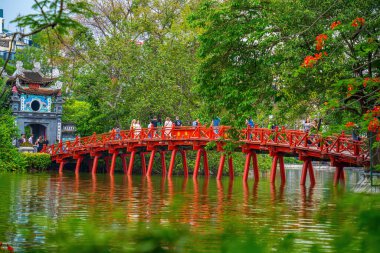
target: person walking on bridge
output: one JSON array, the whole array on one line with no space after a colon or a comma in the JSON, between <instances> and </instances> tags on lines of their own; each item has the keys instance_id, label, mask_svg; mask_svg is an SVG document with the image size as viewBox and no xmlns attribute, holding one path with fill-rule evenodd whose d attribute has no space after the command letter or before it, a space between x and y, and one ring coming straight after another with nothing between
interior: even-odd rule
<instances>
[{"instance_id":1,"label":"person walking on bridge","mask_svg":"<svg viewBox=\"0 0 380 253\"><path fill-rule=\"evenodd\" d=\"M178 127L182 126L182 122L179 118L179 116L176 116L176 119L174 123L176 127Z\"/></svg>"},{"instance_id":2,"label":"person walking on bridge","mask_svg":"<svg viewBox=\"0 0 380 253\"><path fill-rule=\"evenodd\" d=\"M140 122L141 121L137 120L134 126L135 132L134 134L135 138L138 138L141 132L141 127Z\"/></svg>"},{"instance_id":3,"label":"person walking on bridge","mask_svg":"<svg viewBox=\"0 0 380 253\"><path fill-rule=\"evenodd\" d=\"M215 134L218 134L218 131L221 120L218 116L215 116L212 120L211 124L210 126L212 127Z\"/></svg>"},{"instance_id":4,"label":"person walking on bridge","mask_svg":"<svg viewBox=\"0 0 380 253\"><path fill-rule=\"evenodd\" d=\"M171 137L171 132L173 124L168 116L167 118L166 116L166 119L164 123L164 132L166 137Z\"/></svg>"}]
</instances>

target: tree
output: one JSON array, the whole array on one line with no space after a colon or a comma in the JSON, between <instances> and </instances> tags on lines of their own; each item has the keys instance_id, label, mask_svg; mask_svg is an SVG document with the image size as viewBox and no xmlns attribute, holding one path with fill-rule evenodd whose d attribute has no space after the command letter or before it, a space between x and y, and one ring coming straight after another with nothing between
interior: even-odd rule
<instances>
[{"instance_id":1,"label":"tree","mask_svg":"<svg viewBox=\"0 0 380 253\"><path fill-rule=\"evenodd\" d=\"M330 120L328 114L324 109L324 103L336 95L337 90L333 84L353 76L353 60L345 54L350 53L349 45L344 40L334 39L337 43L324 42L327 56L323 53L319 62L327 64L318 64L313 68L300 67L306 55L314 57L317 52L315 41L316 36L323 33L336 20L349 24L357 17L366 17L370 20L366 28L373 38L377 36L379 5L374 1L321 1L251 1L203 1L198 9L191 18L193 25L201 29L199 54L201 61L197 76L198 90L209 103L208 108L210 113L224 112L235 122L242 122L247 115L254 113L257 121L262 122L267 114L274 114L278 123L294 126L295 122L306 116L325 117L331 125L340 124L344 116L342 113L340 119ZM378 42L374 39L370 47L366 46L363 54L371 54L372 69L374 67L378 52L377 48ZM360 56L356 61L355 69L362 65L365 57ZM357 34L354 39L364 38L360 29L358 34L351 28L352 35ZM329 39L335 31L330 31ZM342 108L348 113L349 108Z\"/></svg>"},{"instance_id":2,"label":"tree","mask_svg":"<svg viewBox=\"0 0 380 253\"><path fill-rule=\"evenodd\" d=\"M194 1L135 1L111 1L90 1L93 5L93 16L89 18L84 17L80 18L81 22L87 25L88 30L73 39L62 38L69 49L64 61L61 65L64 73L65 82L70 84L69 87L72 98L89 103L91 107L91 115L89 119L89 127L97 132L109 131L112 127L119 126L127 129L132 118L138 118L146 125L154 115L164 117L173 117L177 114L189 121L192 116L189 112L198 109L198 98L192 93L193 79L197 62L195 55L197 45L196 40L196 30L189 27L186 18L193 7Z\"/></svg>"}]
</instances>

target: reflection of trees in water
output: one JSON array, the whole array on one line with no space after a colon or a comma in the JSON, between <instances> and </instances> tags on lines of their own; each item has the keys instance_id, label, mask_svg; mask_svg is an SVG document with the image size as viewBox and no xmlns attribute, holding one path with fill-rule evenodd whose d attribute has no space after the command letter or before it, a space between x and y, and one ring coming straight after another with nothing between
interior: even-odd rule
<instances>
[{"instance_id":1,"label":"reflection of trees in water","mask_svg":"<svg viewBox=\"0 0 380 253\"><path fill-rule=\"evenodd\" d=\"M11 194L8 212L0 214L1 219L7 219L8 228L0 225L11 237L9 241L17 239L31 242L42 239L33 238L26 233L20 233L26 229L38 233L43 231L30 217L37 214L50 217L55 220L64 216L72 216L80 219L84 224L90 220L98 224L121 224L132 226L140 221L149 223L154 221L173 224L180 223L191 224L195 226L194 230L205 231L210 225L215 229L223 229L223 224L233 219L242 224L248 223L253 227L261 227L270 226L272 235L276 238L284 232L314 232L318 235L317 241L321 241L325 238L329 238L330 230L317 222L314 214L319 208L321 201L336 203L344 194L346 187L324 188L324 185L331 185L333 171L325 173L316 170L317 187L303 187L299 185L300 170L287 170L287 185L270 185L264 172L260 178L260 182L255 182L252 178L245 183L237 177L233 180L215 180L201 177L197 180L175 177L168 179L161 177L145 177L117 175L113 176L101 174L92 175L81 174L77 176L67 174L44 176L39 175L24 177L20 179L11 178L8 194ZM350 176L349 179L355 180L355 176ZM120 211L122 216L115 216Z\"/></svg>"}]
</instances>

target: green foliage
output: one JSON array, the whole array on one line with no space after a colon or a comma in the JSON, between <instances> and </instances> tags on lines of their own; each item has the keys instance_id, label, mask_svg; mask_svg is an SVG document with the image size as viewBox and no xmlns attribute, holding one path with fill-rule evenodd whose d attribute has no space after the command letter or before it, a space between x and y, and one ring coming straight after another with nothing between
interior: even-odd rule
<instances>
[{"instance_id":1,"label":"green foliage","mask_svg":"<svg viewBox=\"0 0 380 253\"><path fill-rule=\"evenodd\" d=\"M32 144L28 142L25 142L21 144L20 147L33 147L33 144Z\"/></svg>"},{"instance_id":2,"label":"green foliage","mask_svg":"<svg viewBox=\"0 0 380 253\"><path fill-rule=\"evenodd\" d=\"M18 136L19 136L16 128L14 124L14 119L11 115L9 111L0 108L0 172L11 171L24 171L25 167L25 162L16 148L12 144L12 140L17 140Z\"/></svg>"},{"instance_id":3,"label":"green foliage","mask_svg":"<svg viewBox=\"0 0 380 253\"><path fill-rule=\"evenodd\" d=\"M66 100L64 105L63 106L64 113L62 119L63 122L70 123L74 123L76 124L77 134L81 135L82 136L87 136L92 134L94 132L90 131L95 127L90 125L92 112L90 103L83 101L76 100L72 99L68 100Z\"/></svg>"},{"instance_id":4,"label":"green foliage","mask_svg":"<svg viewBox=\"0 0 380 253\"><path fill-rule=\"evenodd\" d=\"M234 1L202 1L197 11L190 16L190 21L202 31L199 37L200 47L198 51L201 61L196 79L198 84L197 91L206 102L211 115L215 113L226 112L227 118L236 126L243 125L246 118L253 114L256 116L258 108L264 108L269 105L271 99L264 99L275 92L271 85L270 60L270 40L264 38L268 24L267 20L262 17L267 5L265 1ZM258 40L264 42L268 47L257 47Z\"/></svg>"},{"instance_id":5,"label":"green foliage","mask_svg":"<svg viewBox=\"0 0 380 253\"><path fill-rule=\"evenodd\" d=\"M72 18L74 14L75 15L88 15L91 13L89 8L89 4L85 1L57 0L37 0L32 6L36 13L24 16L20 16L11 22L17 23L21 27L29 27L31 30L36 31L43 30L50 26L54 29L60 34L64 34L68 33L69 29L75 28L81 25L79 22Z\"/></svg>"},{"instance_id":6,"label":"green foliage","mask_svg":"<svg viewBox=\"0 0 380 253\"><path fill-rule=\"evenodd\" d=\"M26 163L27 170L30 171L35 170L42 171L46 170L50 167L51 163L51 159L49 154L41 153L22 153L22 156Z\"/></svg>"}]
</instances>

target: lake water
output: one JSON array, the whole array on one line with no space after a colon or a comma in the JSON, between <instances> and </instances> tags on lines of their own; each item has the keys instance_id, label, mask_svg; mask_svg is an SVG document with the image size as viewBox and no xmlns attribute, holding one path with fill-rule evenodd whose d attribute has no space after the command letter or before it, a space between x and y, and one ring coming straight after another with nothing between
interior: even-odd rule
<instances>
[{"instance_id":1,"label":"lake water","mask_svg":"<svg viewBox=\"0 0 380 253\"><path fill-rule=\"evenodd\" d=\"M325 251L330 251L330 242L334 235L334 228L329 221L330 217L322 223L315 217L321 205L332 205L353 186L359 181L359 174L354 171L346 171L346 183L344 187L332 187L334 169L317 169L315 174L317 183L314 187L301 187L299 183L301 174L299 169L286 169L287 183L280 187L280 178L277 178L277 184L274 188L269 182L269 173L262 172L259 184L254 184L251 177L246 185L238 175L232 182L226 176L220 183L213 176L208 179L201 177L195 182L192 178L174 177L170 180L157 175L150 178L135 176L97 174L94 178L91 174L82 173L77 178L74 174L66 173L62 175L53 173L39 174L0 174L0 241L10 243L19 252L46 250L49 246L45 239L44 224L40 218L54 222L68 216L77 218L82 224L95 221L100 230L111 224L119 227L128 226L136 226L140 221L146 224L157 223L164 225L189 224L190 230L199 234L206 233L211 230L224 230L226 222L233 221L237 224L242 224L259 229L269 226L269 232L263 234L261 240L273 240L287 233L303 234L302 238L295 240L300 249L307 249L315 242L319 243ZM204 241L200 237L199 244L208 246L199 251L208 252L219 249L220 240Z\"/></svg>"}]
</instances>

